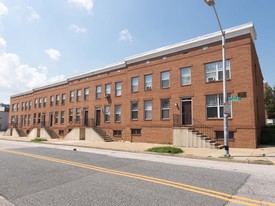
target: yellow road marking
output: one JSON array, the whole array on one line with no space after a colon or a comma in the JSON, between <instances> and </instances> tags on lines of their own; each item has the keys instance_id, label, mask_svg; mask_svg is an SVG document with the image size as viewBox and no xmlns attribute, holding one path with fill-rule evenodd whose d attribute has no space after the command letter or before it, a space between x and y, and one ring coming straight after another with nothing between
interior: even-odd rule
<instances>
[{"instance_id":1,"label":"yellow road marking","mask_svg":"<svg viewBox=\"0 0 275 206\"><path fill-rule=\"evenodd\" d=\"M61 159L38 155L16 151L10 150L0 149L2 152L15 154L49 161L68 165L97 171L106 173L116 175L132 178L163 185L195 193L220 199L227 201L249 206L256 205L266 205L275 206L275 204L273 203L261 201L243 197L228 194L208 189L198 187L177 182L147 176L131 173L115 170L90 165Z\"/></svg>"}]
</instances>

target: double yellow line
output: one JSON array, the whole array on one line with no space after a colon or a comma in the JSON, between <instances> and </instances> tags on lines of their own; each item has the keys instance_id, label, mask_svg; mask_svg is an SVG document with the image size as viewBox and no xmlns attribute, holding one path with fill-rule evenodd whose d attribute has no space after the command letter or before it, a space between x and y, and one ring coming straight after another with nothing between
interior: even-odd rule
<instances>
[{"instance_id":1,"label":"double yellow line","mask_svg":"<svg viewBox=\"0 0 275 206\"><path fill-rule=\"evenodd\" d=\"M104 168L76 162L44 156L10 150L0 149L0 152L10 153L44 160L62 164L73 166L86 169L97 171L120 176L136 179L148 182L154 183L171 187L203 195L231 202L243 205L253 206L258 205L264 205L275 206L275 204L273 203L261 201L243 197L228 194L216 191L185 184L157 178L131 173L115 170Z\"/></svg>"}]
</instances>

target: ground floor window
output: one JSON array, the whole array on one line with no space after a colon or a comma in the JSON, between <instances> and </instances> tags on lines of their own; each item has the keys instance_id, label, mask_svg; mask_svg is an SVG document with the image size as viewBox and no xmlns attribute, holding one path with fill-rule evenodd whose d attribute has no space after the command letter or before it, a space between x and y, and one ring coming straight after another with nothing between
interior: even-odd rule
<instances>
[{"instance_id":1,"label":"ground floor window","mask_svg":"<svg viewBox=\"0 0 275 206\"><path fill-rule=\"evenodd\" d=\"M162 99L161 102L161 119L169 119L170 102L170 100L168 99Z\"/></svg>"},{"instance_id":2,"label":"ground floor window","mask_svg":"<svg viewBox=\"0 0 275 206\"><path fill-rule=\"evenodd\" d=\"M217 131L215 132L216 134L216 139L224 139L224 131ZM234 139L234 132L229 131L229 139Z\"/></svg>"},{"instance_id":3,"label":"ground floor window","mask_svg":"<svg viewBox=\"0 0 275 206\"><path fill-rule=\"evenodd\" d=\"M131 135L141 135L141 129L131 129Z\"/></svg>"},{"instance_id":4,"label":"ground floor window","mask_svg":"<svg viewBox=\"0 0 275 206\"><path fill-rule=\"evenodd\" d=\"M224 109L223 100L223 96L222 94L219 94L215 95L210 95L206 96L206 102L207 114L206 112L207 118L223 118L223 107ZM230 117L232 116L232 112L231 110L231 114L228 115L228 117ZM228 96L231 96L229 93Z\"/></svg>"},{"instance_id":5,"label":"ground floor window","mask_svg":"<svg viewBox=\"0 0 275 206\"><path fill-rule=\"evenodd\" d=\"M113 130L113 136L122 136L122 131L120 130Z\"/></svg>"},{"instance_id":6,"label":"ground floor window","mask_svg":"<svg viewBox=\"0 0 275 206\"><path fill-rule=\"evenodd\" d=\"M64 130L59 130L59 136L64 136Z\"/></svg>"},{"instance_id":7,"label":"ground floor window","mask_svg":"<svg viewBox=\"0 0 275 206\"><path fill-rule=\"evenodd\" d=\"M110 122L110 106L105 106L104 109L105 114L104 117L104 121L106 122Z\"/></svg>"}]
</instances>

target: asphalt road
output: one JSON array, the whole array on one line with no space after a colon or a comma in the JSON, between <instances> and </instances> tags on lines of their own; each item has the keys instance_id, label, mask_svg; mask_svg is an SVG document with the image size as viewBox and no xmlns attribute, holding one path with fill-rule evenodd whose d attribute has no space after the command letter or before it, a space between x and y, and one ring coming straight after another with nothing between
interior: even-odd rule
<instances>
[{"instance_id":1,"label":"asphalt road","mask_svg":"<svg viewBox=\"0 0 275 206\"><path fill-rule=\"evenodd\" d=\"M11 203L19 206L74 205L119 205L161 205L165 206L188 205L205 205L252 205L251 199L255 200L256 194L249 196L247 201L240 198L228 198L228 195L239 195L247 184L257 184L257 180L250 181L251 176L256 177L253 173L246 171L219 169L215 168L222 162L205 161L206 167L197 160L191 161L197 166L191 166L188 162L184 164L184 158L178 158L161 156L119 152L78 148L74 152L72 147L59 147L37 144L0 141L0 197L0 205L7 205ZM272 201L274 197L270 196L262 200ZM181 164L175 164L178 160ZM274 166L270 166L272 172Z\"/></svg>"}]
</instances>

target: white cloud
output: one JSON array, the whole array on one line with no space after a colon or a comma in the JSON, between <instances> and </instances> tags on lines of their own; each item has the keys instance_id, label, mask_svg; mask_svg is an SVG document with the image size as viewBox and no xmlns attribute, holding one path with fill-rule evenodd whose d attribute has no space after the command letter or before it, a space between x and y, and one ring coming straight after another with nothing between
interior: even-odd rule
<instances>
[{"instance_id":1,"label":"white cloud","mask_svg":"<svg viewBox=\"0 0 275 206\"><path fill-rule=\"evenodd\" d=\"M90 14L92 10L94 5L94 0L68 0L69 3L75 5L79 7L81 7L88 11Z\"/></svg>"},{"instance_id":2,"label":"white cloud","mask_svg":"<svg viewBox=\"0 0 275 206\"><path fill-rule=\"evenodd\" d=\"M2 49L3 51L6 47L6 45L7 45L5 40L0 36L0 53Z\"/></svg>"},{"instance_id":3,"label":"white cloud","mask_svg":"<svg viewBox=\"0 0 275 206\"><path fill-rule=\"evenodd\" d=\"M40 16L39 15L32 7L28 6L27 7L28 11L29 9L30 15L28 18L28 21L32 22L30 21L36 21L40 20Z\"/></svg>"},{"instance_id":4,"label":"white cloud","mask_svg":"<svg viewBox=\"0 0 275 206\"><path fill-rule=\"evenodd\" d=\"M28 91L36 87L51 83L58 80L64 79L64 75L61 75L50 78L48 78L48 69L44 66L39 66L38 68L30 66L26 64L21 64L19 56L14 53L2 53L0 56L0 69L1 73L0 78L0 102L9 103L9 95L16 94L21 92Z\"/></svg>"},{"instance_id":5,"label":"white cloud","mask_svg":"<svg viewBox=\"0 0 275 206\"><path fill-rule=\"evenodd\" d=\"M128 29L126 29L122 30L119 34L119 40L121 41L125 41L132 42L132 36L130 32L129 33Z\"/></svg>"},{"instance_id":6,"label":"white cloud","mask_svg":"<svg viewBox=\"0 0 275 206\"><path fill-rule=\"evenodd\" d=\"M8 9L1 1L0 4L0 17L4 15L7 15L8 13Z\"/></svg>"},{"instance_id":7,"label":"white cloud","mask_svg":"<svg viewBox=\"0 0 275 206\"><path fill-rule=\"evenodd\" d=\"M84 27L81 27L74 24L71 24L69 27L69 28L77 33L86 33L87 31L88 30Z\"/></svg>"},{"instance_id":8,"label":"white cloud","mask_svg":"<svg viewBox=\"0 0 275 206\"><path fill-rule=\"evenodd\" d=\"M57 61L60 57L61 55L60 51L56 50L51 48L52 49L45 50L45 52L49 57L50 58L53 60Z\"/></svg>"}]
</instances>

